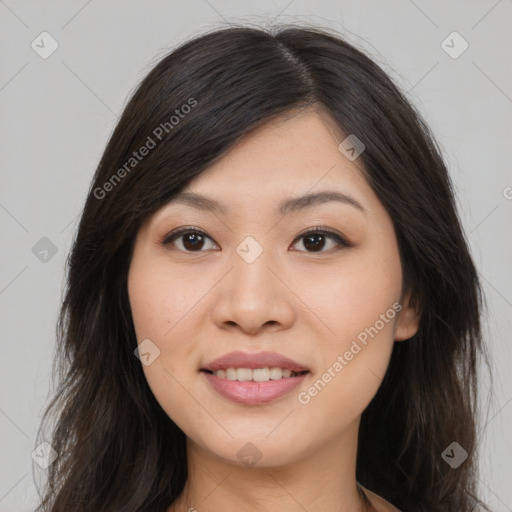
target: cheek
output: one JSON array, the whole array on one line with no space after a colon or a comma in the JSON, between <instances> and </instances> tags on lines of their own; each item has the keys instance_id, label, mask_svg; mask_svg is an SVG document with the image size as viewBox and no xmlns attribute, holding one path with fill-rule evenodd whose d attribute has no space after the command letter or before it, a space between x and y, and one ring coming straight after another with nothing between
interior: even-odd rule
<instances>
[{"instance_id":1,"label":"cheek","mask_svg":"<svg viewBox=\"0 0 512 512\"><path fill-rule=\"evenodd\" d=\"M339 266L332 267L327 274L323 268L314 269L301 279L299 295L304 302L322 321L320 327L326 335L325 340L334 348L342 348L361 332L375 324L400 298L402 279L401 267L398 254L392 247L386 251L354 251L341 261ZM392 337L392 333L394 321L385 324L381 329L388 338Z\"/></svg>"},{"instance_id":2,"label":"cheek","mask_svg":"<svg viewBox=\"0 0 512 512\"><path fill-rule=\"evenodd\" d=\"M397 248L388 245L381 250L355 251L327 278L320 270L314 275L307 276L309 285L303 288L304 301L317 313L321 320L317 327L325 334L322 341L321 364L312 387L303 389L302 403L323 422L329 422L329 411L339 410L339 418L354 418L361 414L377 391L387 369L394 343L394 329L397 315L401 308L399 303L402 281L401 267Z\"/></svg>"},{"instance_id":3,"label":"cheek","mask_svg":"<svg viewBox=\"0 0 512 512\"><path fill-rule=\"evenodd\" d=\"M315 424L325 429L324 435L334 435L359 417L378 391L388 367L394 343L394 327L399 306L397 302L393 302L391 294L378 294L370 288L351 288L352 293L344 292L341 298L354 301L344 305L340 303L337 308L333 305L326 320L335 334L324 338L321 353L321 362L312 380L299 391L298 401L303 408L304 428L309 428L308 423L312 417Z\"/></svg>"},{"instance_id":4,"label":"cheek","mask_svg":"<svg viewBox=\"0 0 512 512\"><path fill-rule=\"evenodd\" d=\"M190 275L170 275L168 265L161 265L153 260L150 265L144 264L142 260L133 259L128 278L128 290L134 325L138 344L148 339L158 348L159 353L150 364L143 364L142 368L149 386L157 400L170 417L179 427L188 431L195 426L187 419L201 414L200 408L194 412L197 405L187 390L188 383L195 377L200 354L198 344L193 341L200 338L197 330L201 324L194 316L194 307L209 288L205 283L194 283ZM191 414L182 415L178 411L187 411Z\"/></svg>"},{"instance_id":5,"label":"cheek","mask_svg":"<svg viewBox=\"0 0 512 512\"><path fill-rule=\"evenodd\" d=\"M187 332L183 332L183 319L187 317L205 292L205 280L198 277L197 273L171 272L168 264L154 260L147 264L134 260L131 265L128 280L128 289L132 314L138 341L147 338L158 340L162 345L173 339L173 334L179 330L181 335L186 336Z\"/></svg>"}]
</instances>

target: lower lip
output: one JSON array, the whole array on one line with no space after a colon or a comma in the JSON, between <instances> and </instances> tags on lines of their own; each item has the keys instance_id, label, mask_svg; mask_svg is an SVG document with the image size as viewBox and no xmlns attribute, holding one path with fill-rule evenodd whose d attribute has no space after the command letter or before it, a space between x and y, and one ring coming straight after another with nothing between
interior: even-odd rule
<instances>
[{"instance_id":1,"label":"lower lip","mask_svg":"<svg viewBox=\"0 0 512 512\"><path fill-rule=\"evenodd\" d=\"M235 381L224 378L217 377L216 375L202 371L206 378L215 391L224 397L229 399L237 403L249 405L258 405L267 403L282 397L289 393L295 388L300 385L308 373L294 377L282 378L278 380L271 380L263 382L245 381Z\"/></svg>"}]
</instances>

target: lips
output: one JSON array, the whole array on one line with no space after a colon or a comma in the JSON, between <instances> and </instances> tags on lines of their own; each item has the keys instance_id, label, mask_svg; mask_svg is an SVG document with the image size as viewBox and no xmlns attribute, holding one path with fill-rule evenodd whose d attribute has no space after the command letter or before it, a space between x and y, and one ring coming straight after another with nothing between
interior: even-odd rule
<instances>
[{"instance_id":1,"label":"lips","mask_svg":"<svg viewBox=\"0 0 512 512\"><path fill-rule=\"evenodd\" d=\"M201 368L201 372L212 389L225 398L235 403L253 406L265 404L290 394L295 388L301 384L310 372L307 367L289 358L273 352L263 352L252 354L238 351L229 353L218 358ZM259 375L260 373L269 375ZM252 379L247 378L252 375ZM259 378L255 378L258 374Z\"/></svg>"},{"instance_id":2,"label":"lips","mask_svg":"<svg viewBox=\"0 0 512 512\"><path fill-rule=\"evenodd\" d=\"M218 370L226 370L229 368L243 368L252 369L269 368L273 367L291 370L292 372L299 373L309 371L307 367L289 358L274 352L261 352L252 354L239 351L235 351L222 356L205 365L202 369L210 372L214 372Z\"/></svg>"}]
</instances>

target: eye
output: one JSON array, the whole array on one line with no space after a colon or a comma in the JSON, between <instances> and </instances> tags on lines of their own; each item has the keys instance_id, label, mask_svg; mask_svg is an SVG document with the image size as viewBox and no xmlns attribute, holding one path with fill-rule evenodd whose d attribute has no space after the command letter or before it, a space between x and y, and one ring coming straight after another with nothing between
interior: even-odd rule
<instances>
[{"instance_id":1,"label":"eye","mask_svg":"<svg viewBox=\"0 0 512 512\"><path fill-rule=\"evenodd\" d=\"M164 245L173 244L179 249L186 252L201 252L205 244L205 240L213 240L201 230L191 227L185 227L171 233L164 238L161 243ZM176 245L175 241L180 243Z\"/></svg>"},{"instance_id":2,"label":"eye","mask_svg":"<svg viewBox=\"0 0 512 512\"><path fill-rule=\"evenodd\" d=\"M300 240L304 240L302 243L306 250L305 252L326 252L330 249L349 247L351 246L342 236L337 233L321 227L310 229L297 237L293 245L296 245ZM160 243L165 246L171 244L175 246L176 248L185 252L202 252L205 248L206 241L214 242L205 232L197 228L188 226L177 230L167 235ZM327 244L330 239L331 246L328 250L324 250Z\"/></svg>"},{"instance_id":3,"label":"eye","mask_svg":"<svg viewBox=\"0 0 512 512\"><path fill-rule=\"evenodd\" d=\"M328 252L328 250L323 250L326 245L326 240L331 240L331 249L347 247L351 246L342 236L337 233L321 227L310 229L306 232L300 235L296 240L298 241L303 240L302 245L306 248L306 252Z\"/></svg>"}]
</instances>

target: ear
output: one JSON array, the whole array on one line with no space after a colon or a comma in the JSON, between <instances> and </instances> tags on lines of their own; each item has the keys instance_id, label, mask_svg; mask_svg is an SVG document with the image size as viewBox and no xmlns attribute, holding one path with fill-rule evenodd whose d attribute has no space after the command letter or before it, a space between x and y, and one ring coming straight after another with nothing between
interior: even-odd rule
<instances>
[{"instance_id":1,"label":"ear","mask_svg":"<svg viewBox=\"0 0 512 512\"><path fill-rule=\"evenodd\" d=\"M401 302L402 308L399 312L395 325L395 336L394 334L395 341L402 341L407 340L414 336L418 331L421 313L417 303L412 296L411 292L407 292Z\"/></svg>"}]
</instances>

